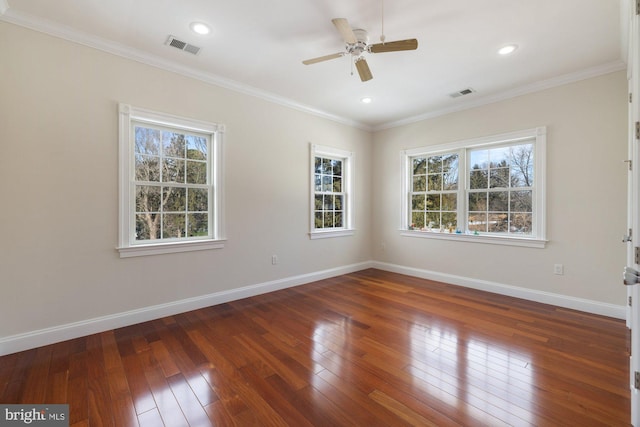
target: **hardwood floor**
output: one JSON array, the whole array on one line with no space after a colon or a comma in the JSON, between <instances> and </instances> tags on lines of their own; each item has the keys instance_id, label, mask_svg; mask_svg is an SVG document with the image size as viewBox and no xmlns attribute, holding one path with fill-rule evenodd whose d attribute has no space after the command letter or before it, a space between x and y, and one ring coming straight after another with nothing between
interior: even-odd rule
<instances>
[{"instance_id":1,"label":"hardwood floor","mask_svg":"<svg viewBox=\"0 0 640 427\"><path fill-rule=\"evenodd\" d=\"M628 362L629 335L623 321L375 270L367 270L344 276L1 357L0 362L0 403L69 403L71 426L203 426L214 425L257 426L483 426L629 426L630 402Z\"/></svg>"}]
</instances>

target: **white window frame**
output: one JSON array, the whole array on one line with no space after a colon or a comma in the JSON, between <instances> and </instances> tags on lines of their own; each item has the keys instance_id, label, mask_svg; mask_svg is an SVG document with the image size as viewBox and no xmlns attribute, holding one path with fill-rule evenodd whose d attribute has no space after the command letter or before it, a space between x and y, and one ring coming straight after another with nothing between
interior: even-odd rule
<instances>
[{"instance_id":1,"label":"white window frame","mask_svg":"<svg viewBox=\"0 0 640 427\"><path fill-rule=\"evenodd\" d=\"M545 204L546 182L546 126L491 136L405 150L401 152L402 196L400 233L404 236L422 238L529 247L536 248L544 248L547 242L546 233L546 208ZM506 235L487 233L476 235L466 232L468 213L468 187L467 178L469 171L467 152L471 149L513 144L519 141L532 141L534 146L533 222L531 236ZM448 153L457 153L459 157L458 191L457 204L458 226L463 233L434 232L415 230L410 230L409 216L411 209L411 158L418 156L428 156Z\"/></svg>"},{"instance_id":2,"label":"white window frame","mask_svg":"<svg viewBox=\"0 0 640 427\"><path fill-rule=\"evenodd\" d=\"M310 144L310 230L309 235L311 239L329 238L353 235L355 230L354 225L354 210L353 201L354 197L353 186L353 180L355 157L354 153L349 151L321 145ZM344 197L343 204L343 222L344 226L340 228L320 229L315 229L315 156L337 159L343 161L342 174L343 174L342 181Z\"/></svg>"},{"instance_id":3,"label":"white window frame","mask_svg":"<svg viewBox=\"0 0 640 427\"><path fill-rule=\"evenodd\" d=\"M224 213L222 208L224 199L223 170L223 135L225 131L224 125L201 121L148 110L121 103L119 107L119 243L117 249L121 258L203 250L223 248L225 240L224 233ZM141 123L184 131L205 134L211 141L209 161L210 187L209 236L204 238L176 239L158 241L153 243L135 241L135 148L134 127L136 123Z\"/></svg>"}]
</instances>

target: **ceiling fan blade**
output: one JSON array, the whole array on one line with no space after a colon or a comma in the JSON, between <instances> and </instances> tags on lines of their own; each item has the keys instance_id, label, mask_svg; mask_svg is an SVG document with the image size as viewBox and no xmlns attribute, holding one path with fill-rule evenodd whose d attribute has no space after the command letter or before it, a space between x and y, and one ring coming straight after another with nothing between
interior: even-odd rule
<instances>
[{"instance_id":1,"label":"ceiling fan blade","mask_svg":"<svg viewBox=\"0 0 640 427\"><path fill-rule=\"evenodd\" d=\"M319 57L302 61L304 65L309 65L329 60L338 58L343 56L346 54L343 52L339 52L341 53L336 53Z\"/></svg>"},{"instance_id":2,"label":"ceiling fan blade","mask_svg":"<svg viewBox=\"0 0 640 427\"><path fill-rule=\"evenodd\" d=\"M413 50L417 49L418 45L417 39L409 39L405 40L374 44L369 46L370 52L375 53L392 52L396 51Z\"/></svg>"},{"instance_id":3,"label":"ceiling fan blade","mask_svg":"<svg viewBox=\"0 0 640 427\"><path fill-rule=\"evenodd\" d=\"M346 18L335 18L331 21L336 27L340 33L344 41L349 44L353 44L357 43L357 39Z\"/></svg>"},{"instance_id":4,"label":"ceiling fan blade","mask_svg":"<svg viewBox=\"0 0 640 427\"><path fill-rule=\"evenodd\" d=\"M355 63L356 68L358 72L362 82L364 82L372 79L373 77L369 67L366 61L366 59L362 58L363 59L358 59Z\"/></svg>"}]
</instances>

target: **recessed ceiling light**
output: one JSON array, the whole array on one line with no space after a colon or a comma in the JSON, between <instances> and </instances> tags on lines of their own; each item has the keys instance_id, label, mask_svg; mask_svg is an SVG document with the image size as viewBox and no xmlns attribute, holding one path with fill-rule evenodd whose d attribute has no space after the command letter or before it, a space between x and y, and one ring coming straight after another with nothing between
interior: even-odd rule
<instances>
[{"instance_id":1,"label":"recessed ceiling light","mask_svg":"<svg viewBox=\"0 0 640 427\"><path fill-rule=\"evenodd\" d=\"M190 24L190 26L191 30L200 35L205 35L209 34L211 30L209 26L207 24L200 22L194 22Z\"/></svg>"},{"instance_id":2,"label":"recessed ceiling light","mask_svg":"<svg viewBox=\"0 0 640 427\"><path fill-rule=\"evenodd\" d=\"M518 46L514 44L509 44L511 45L506 45L498 50L498 53L501 55L508 55L512 53L516 50L517 50Z\"/></svg>"},{"instance_id":3,"label":"recessed ceiling light","mask_svg":"<svg viewBox=\"0 0 640 427\"><path fill-rule=\"evenodd\" d=\"M361 97L361 102L367 104L372 103L373 99L370 97L363 97L362 99Z\"/></svg>"}]
</instances>

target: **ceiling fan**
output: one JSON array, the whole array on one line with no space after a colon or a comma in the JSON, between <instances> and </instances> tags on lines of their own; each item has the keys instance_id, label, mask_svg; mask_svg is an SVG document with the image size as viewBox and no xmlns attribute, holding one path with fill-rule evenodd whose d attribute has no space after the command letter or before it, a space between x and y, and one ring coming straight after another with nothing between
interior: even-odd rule
<instances>
[{"instance_id":1,"label":"ceiling fan","mask_svg":"<svg viewBox=\"0 0 640 427\"><path fill-rule=\"evenodd\" d=\"M380 38L382 43L373 44L369 44L367 31L362 29L352 29L346 18L335 18L331 20L342 37L346 44L345 51L323 56L302 61L304 65L309 65L341 57L347 55L352 56L361 81L364 82L372 79L373 77L365 58L364 53L379 53L410 50L415 50L418 46L418 42L416 38L389 42L384 41L384 34Z\"/></svg>"}]
</instances>

